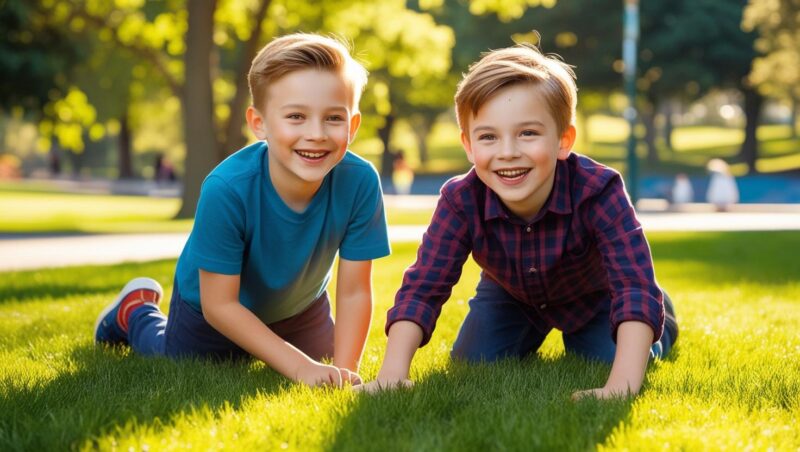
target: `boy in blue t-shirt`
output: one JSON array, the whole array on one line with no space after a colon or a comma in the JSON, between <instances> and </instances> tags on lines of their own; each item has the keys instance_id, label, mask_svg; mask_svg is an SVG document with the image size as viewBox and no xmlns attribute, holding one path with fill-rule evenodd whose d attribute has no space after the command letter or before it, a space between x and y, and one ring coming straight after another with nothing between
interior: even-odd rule
<instances>
[{"instance_id":1,"label":"boy in blue t-shirt","mask_svg":"<svg viewBox=\"0 0 800 452\"><path fill-rule=\"evenodd\" d=\"M260 141L233 154L210 173L203 184L192 231L177 264L169 319L157 307L163 291L158 283L150 278L137 278L129 282L98 318L94 338L99 343L128 343L137 352L147 355L229 357L252 355L289 378L309 385L359 383L358 369L371 318L371 260L390 254L379 178L373 166L347 150L362 120L357 105L368 74L339 41L311 34L295 34L273 40L255 57L248 75L253 102L246 115L249 128ZM339 256L337 294L337 318L334 324L326 291L337 252ZM333 365L321 364L320 359L333 357Z\"/></svg>"}]
</instances>

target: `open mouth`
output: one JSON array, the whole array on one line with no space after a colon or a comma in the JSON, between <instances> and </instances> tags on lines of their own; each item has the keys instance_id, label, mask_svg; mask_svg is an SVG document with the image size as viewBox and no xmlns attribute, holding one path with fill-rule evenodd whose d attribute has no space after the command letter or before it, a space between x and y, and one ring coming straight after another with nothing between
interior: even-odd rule
<instances>
[{"instance_id":1,"label":"open mouth","mask_svg":"<svg viewBox=\"0 0 800 452\"><path fill-rule=\"evenodd\" d=\"M327 151L315 151L295 150L296 153L305 160L312 161L318 161L323 159L330 153Z\"/></svg>"},{"instance_id":2,"label":"open mouth","mask_svg":"<svg viewBox=\"0 0 800 452\"><path fill-rule=\"evenodd\" d=\"M512 182L520 180L526 176L532 169L529 168L525 169L510 169L498 170L494 172L503 180L508 182Z\"/></svg>"}]
</instances>

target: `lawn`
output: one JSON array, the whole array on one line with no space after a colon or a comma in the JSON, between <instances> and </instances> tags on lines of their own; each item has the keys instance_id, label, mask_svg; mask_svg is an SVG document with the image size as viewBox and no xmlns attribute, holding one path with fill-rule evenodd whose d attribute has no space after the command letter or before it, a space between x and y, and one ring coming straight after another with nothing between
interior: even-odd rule
<instances>
[{"instance_id":1,"label":"lawn","mask_svg":"<svg viewBox=\"0 0 800 452\"><path fill-rule=\"evenodd\" d=\"M431 343L419 352L412 367L413 389L368 396L346 390L312 389L293 384L259 363L219 363L140 358L124 348L99 348L92 343L91 330L97 313L129 278L144 274L157 278L170 292L174 261L5 273L0 278L0 450L118 449L167 450L179 448L253 450L457 450L716 449L795 450L800 448L800 305L800 262L791 250L800 249L800 234L782 233L650 233L659 281L674 297L682 332L673 357L651 365L642 394L634 400L570 402L571 392L603 384L609 368L565 355L557 333L552 334L536 357L492 365L469 366L449 361L448 354L479 273L471 263L445 308ZM414 259L414 244L395 244L393 256L376 261L374 274L376 306L370 337L361 370L365 378L375 377L385 345L383 322L404 268Z\"/></svg>"}]
</instances>

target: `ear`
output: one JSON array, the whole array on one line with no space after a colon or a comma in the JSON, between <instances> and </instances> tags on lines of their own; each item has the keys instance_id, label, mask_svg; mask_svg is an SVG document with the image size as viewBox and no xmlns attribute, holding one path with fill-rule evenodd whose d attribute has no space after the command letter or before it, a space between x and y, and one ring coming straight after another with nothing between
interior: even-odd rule
<instances>
[{"instance_id":1,"label":"ear","mask_svg":"<svg viewBox=\"0 0 800 452\"><path fill-rule=\"evenodd\" d=\"M350 123L350 128L348 138L348 144L352 143L360 126L362 116L359 111L351 116Z\"/></svg>"},{"instance_id":2,"label":"ear","mask_svg":"<svg viewBox=\"0 0 800 452\"><path fill-rule=\"evenodd\" d=\"M246 112L246 119L248 126L253 134L260 140L265 140L267 135L266 122L261 114L254 106L250 105Z\"/></svg>"},{"instance_id":3,"label":"ear","mask_svg":"<svg viewBox=\"0 0 800 452\"><path fill-rule=\"evenodd\" d=\"M467 134L462 131L460 136L462 144L466 153L469 162L473 164L475 163L471 147L471 143Z\"/></svg>"},{"instance_id":4,"label":"ear","mask_svg":"<svg viewBox=\"0 0 800 452\"><path fill-rule=\"evenodd\" d=\"M563 133L560 139L558 152L557 157L558 160L565 160L569 155L575 142L576 138L576 129L574 125L569 125L567 129Z\"/></svg>"}]
</instances>

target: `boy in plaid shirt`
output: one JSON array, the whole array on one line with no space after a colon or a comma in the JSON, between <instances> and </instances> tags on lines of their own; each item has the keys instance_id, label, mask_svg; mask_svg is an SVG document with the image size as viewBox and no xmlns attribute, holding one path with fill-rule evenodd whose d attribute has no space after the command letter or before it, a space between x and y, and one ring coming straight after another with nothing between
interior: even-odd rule
<instances>
[{"instance_id":1,"label":"boy in plaid shirt","mask_svg":"<svg viewBox=\"0 0 800 452\"><path fill-rule=\"evenodd\" d=\"M459 278L463 264L470 253L483 271L469 310L453 347L452 357L469 361L492 361L507 357L523 357L538 350L551 328L562 330L566 352L614 364L604 387L574 392L573 397L605 398L635 394L640 390L649 358L666 356L677 339L678 330L671 302L656 283L650 249L618 172L571 151L576 135L574 119L577 96L573 70L563 62L542 54L535 46L519 45L490 52L470 68L454 96L463 145L473 168L468 174L449 180L442 189L436 210L419 248L416 262L408 269L387 320L388 342L385 359L376 381L360 387L367 391L411 383L407 376L414 352L429 341L442 307Z\"/></svg>"}]
</instances>

